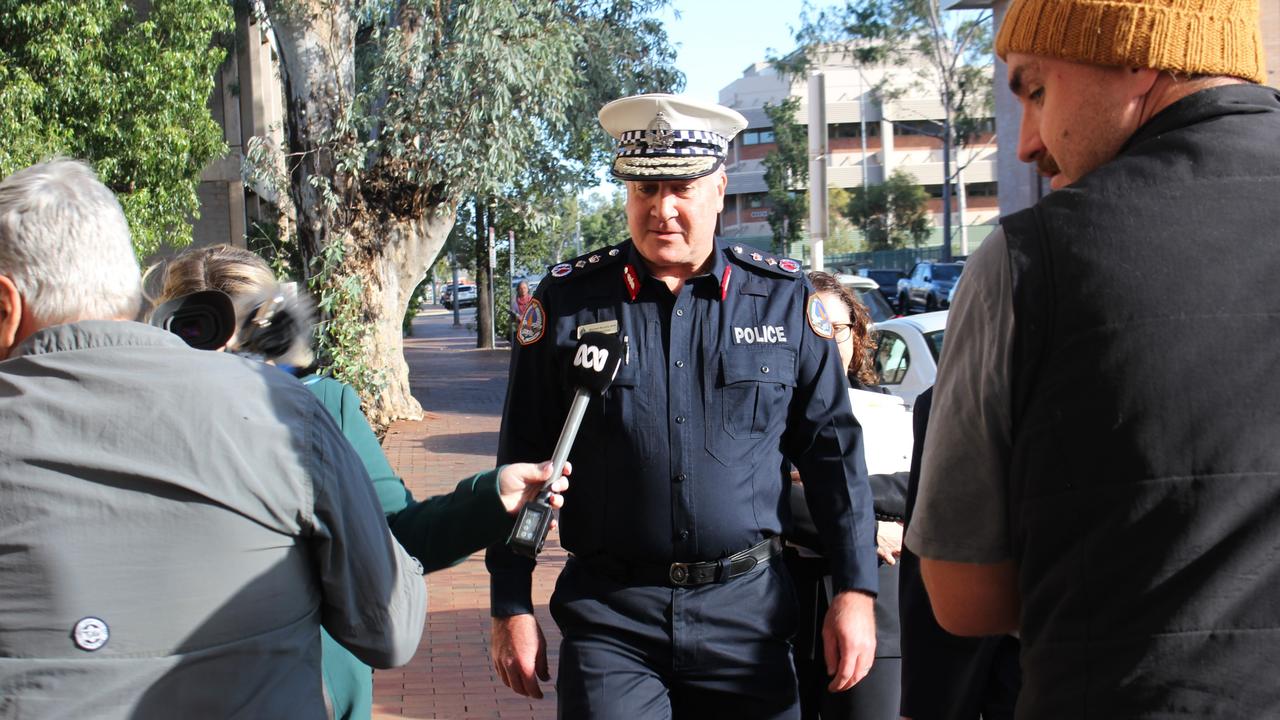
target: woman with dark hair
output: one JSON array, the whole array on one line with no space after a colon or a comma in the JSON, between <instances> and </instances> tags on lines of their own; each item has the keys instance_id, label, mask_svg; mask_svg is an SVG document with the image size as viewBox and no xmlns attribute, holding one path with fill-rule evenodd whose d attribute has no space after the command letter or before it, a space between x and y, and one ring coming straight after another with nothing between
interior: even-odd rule
<instances>
[{"instance_id":1,"label":"woman with dark hair","mask_svg":"<svg viewBox=\"0 0 1280 720\"><path fill-rule=\"evenodd\" d=\"M506 538L521 504L535 495L550 472L549 464L514 463L464 479L452 492L420 501L415 499L392 468L361 409L356 391L346 384L320 374L305 374L299 379L319 399L362 460L395 539L430 572L455 565L474 552ZM216 290L229 296L235 313L235 332L222 348L287 368L305 368L311 364L310 342L313 320L310 305L302 298L293 300L288 284L279 283L267 263L253 252L225 245L189 249L166 264L157 306L195 293ZM360 720L372 717L372 671L322 630L322 670L326 703L333 717L342 720ZM253 336L272 314L281 322L279 336L268 343L254 343ZM560 508L567 480L560 478L555 484L552 505Z\"/></svg>"},{"instance_id":2,"label":"woman with dark hair","mask_svg":"<svg viewBox=\"0 0 1280 720\"><path fill-rule=\"evenodd\" d=\"M826 562L803 495L803 484L793 471L791 500L794 528L789 535L786 560L796 586L801 616L794 648L800 690L803 719L898 720L902 678L897 590L897 559L901 551L908 455L892 473L873 467L870 477L877 519L877 549L880 560L880 591L875 603L877 637L876 658L870 673L847 693L829 693L821 623L831 600L831 586ZM854 394L867 396L865 391L882 393L874 366L875 341L871 336L869 312L854 295L829 273L814 271L808 275L833 327L834 336ZM902 403L887 396L882 404L891 412ZM909 428L910 416L902 405L902 428ZM853 404L857 417L860 403Z\"/></svg>"},{"instance_id":3,"label":"woman with dark hair","mask_svg":"<svg viewBox=\"0 0 1280 720\"><path fill-rule=\"evenodd\" d=\"M842 361L847 371L852 388L866 390L880 390L877 384L879 378L874 368L875 341L870 334L870 315L867 309L850 290L841 284L836 277L826 272L814 271L809 273L809 278L823 303L835 330L835 339L839 348Z\"/></svg>"}]
</instances>

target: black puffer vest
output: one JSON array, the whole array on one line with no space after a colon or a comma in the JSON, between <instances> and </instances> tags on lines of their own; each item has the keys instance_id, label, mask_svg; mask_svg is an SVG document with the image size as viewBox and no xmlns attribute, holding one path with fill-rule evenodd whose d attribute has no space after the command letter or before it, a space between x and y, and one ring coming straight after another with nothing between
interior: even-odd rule
<instances>
[{"instance_id":1,"label":"black puffer vest","mask_svg":"<svg viewBox=\"0 0 1280 720\"><path fill-rule=\"evenodd\" d=\"M1003 219L1014 279L1013 454L1011 465L1010 530L1020 571L1024 681L1018 718L1280 718L1280 340L1280 94L1264 86L1236 85L1202 91L1170 106L1137 131L1116 159L1030 209Z\"/></svg>"}]
</instances>

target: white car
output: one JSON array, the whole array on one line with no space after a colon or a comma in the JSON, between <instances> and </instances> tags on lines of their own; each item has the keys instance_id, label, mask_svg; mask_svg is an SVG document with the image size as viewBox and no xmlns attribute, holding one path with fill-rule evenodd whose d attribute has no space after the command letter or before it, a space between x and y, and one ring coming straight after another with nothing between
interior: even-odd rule
<instances>
[{"instance_id":1,"label":"white car","mask_svg":"<svg viewBox=\"0 0 1280 720\"><path fill-rule=\"evenodd\" d=\"M910 406L914 405L916 397L935 382L938 361L942 349L948 310L889 319L875 324L873 335L876 341L875 368L880 378L880 385Z\"/></svg>"},{"instance_id":2,"label":"white car","mask_svg":"<svg viewBox=\"0 0 1280 720\"><path fill-rule=\"evenodd\" d=\"M455 288L451 285L446 287L442 293L442 305L449 310L454 310L454 296L456 291L457 301L456 303L459 308L463 308L476 305L477 301L477 290L475 285L469 284L460 284Z\"/></svg>"}]
</instances>

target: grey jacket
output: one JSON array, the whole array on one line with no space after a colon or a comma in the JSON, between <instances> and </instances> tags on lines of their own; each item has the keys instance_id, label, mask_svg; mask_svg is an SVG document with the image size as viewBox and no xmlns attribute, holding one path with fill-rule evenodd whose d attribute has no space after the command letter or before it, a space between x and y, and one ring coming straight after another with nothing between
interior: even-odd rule
<instances>
[{"instance_id":1,"label":"grey jacket","mask_svg":"<svg viewBox=\"0 0 1280 720\"><path fill-rule=\"evenodd\" d=\"M392 539L363 466L318 400L294 378L273 367L226 354L191 350L169 333L137 323L96 321L57 326L37 332L0 366L0 718L322 717L319 626L323 626L363 661L379 668L407 663L420 640L427 602L419 566Z\"/></svg>"}]
</instances>

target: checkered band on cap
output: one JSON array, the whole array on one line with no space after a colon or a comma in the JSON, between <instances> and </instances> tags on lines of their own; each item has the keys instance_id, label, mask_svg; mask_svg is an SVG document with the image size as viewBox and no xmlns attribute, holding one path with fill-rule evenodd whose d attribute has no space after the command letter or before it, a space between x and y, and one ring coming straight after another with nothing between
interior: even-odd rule
<instances>
[{"instance_id":1,"label":"checkered band on cap","mask_svg":"<svg viewBox=\"0 0 1280 720\"><path fill-rule=\"evenodd\" d=\"M730 140L712 131L672 131L668 143L654 143L648 130L623 132L621 143L616 151L617 156L705 156L724 157Z\"/></svg>"}]
</instances>

